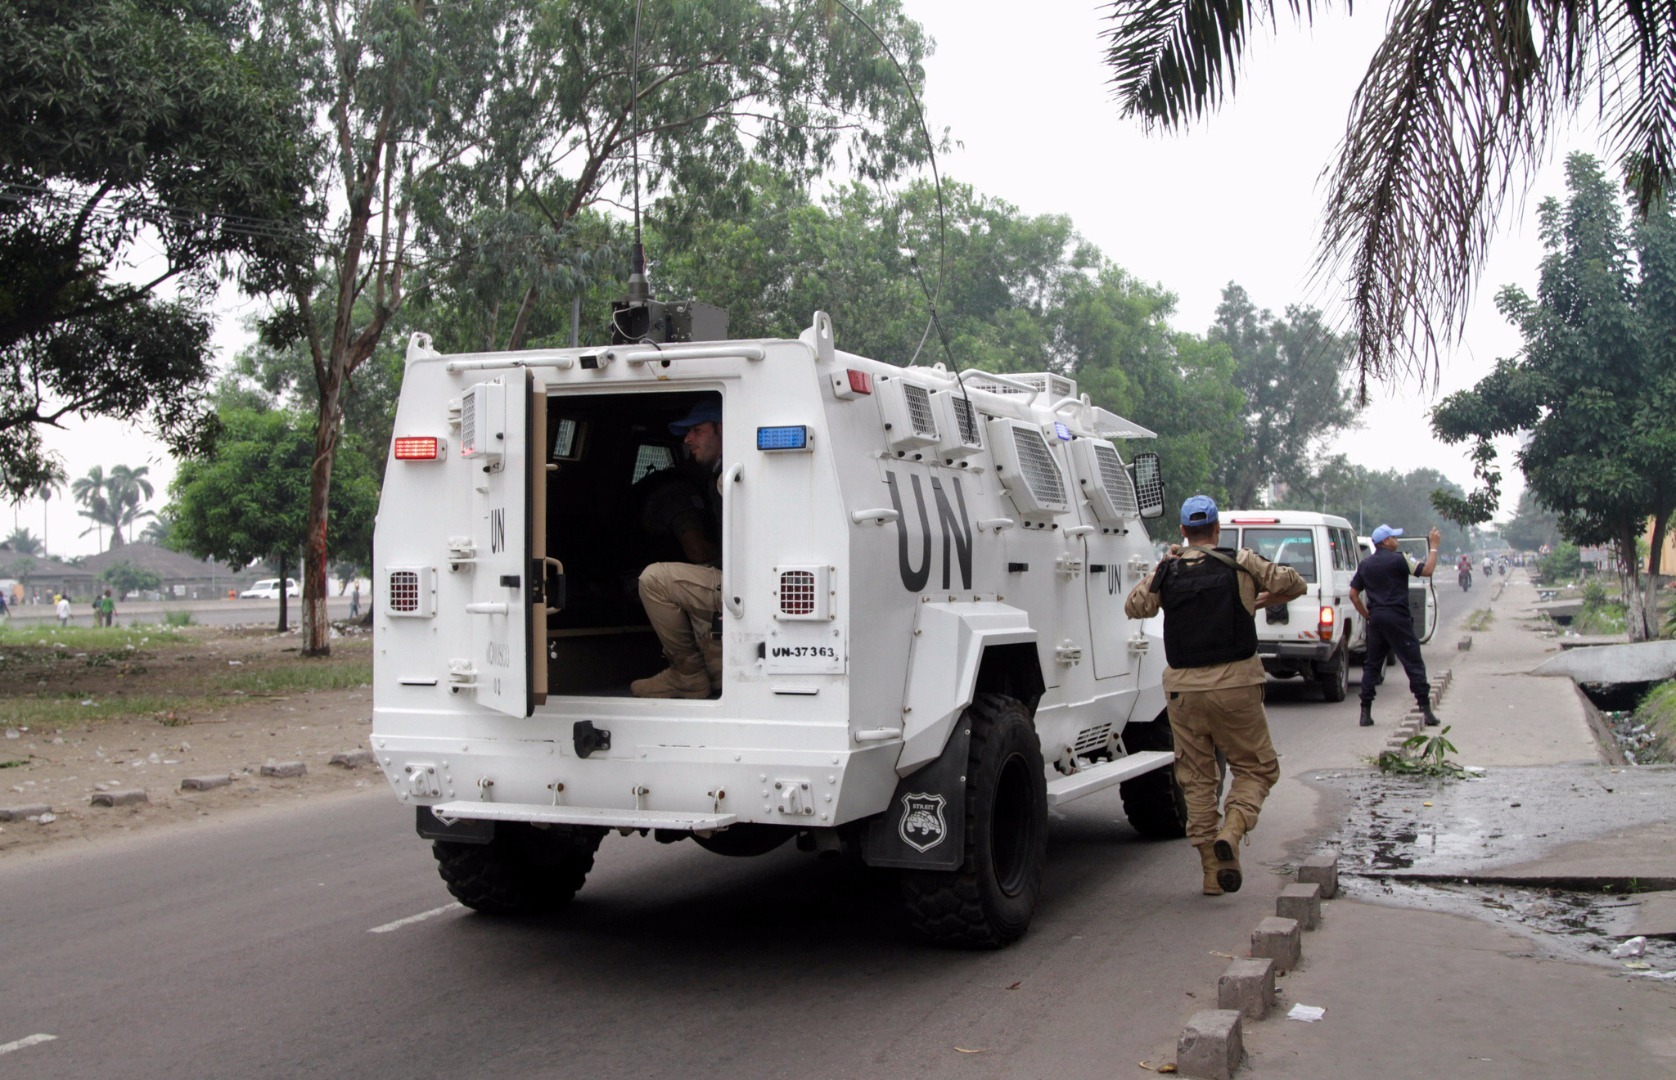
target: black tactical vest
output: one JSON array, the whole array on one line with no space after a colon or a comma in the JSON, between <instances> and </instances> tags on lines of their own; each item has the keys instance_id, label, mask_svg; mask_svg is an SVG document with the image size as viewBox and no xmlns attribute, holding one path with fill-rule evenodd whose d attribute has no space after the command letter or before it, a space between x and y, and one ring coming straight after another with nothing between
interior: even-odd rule
<instances>
[{"instance_id":1,"label":"black tactical vest","mask_svg":"<svg viewBox=\"0 0 1676 1080\"><path fill-rule=\"evenodd\" d=\"M1246 611L1240 596L1238 576L1242 571L1207 556L1192 560L1177 558L1166 564L1160 585L1161 605L1164 611L1164 639L1167 664L1174 669L1205 667L1249 658L1256 654L1257 640L1254 617ZM1236 552L1219 547L1218 551L1232 558Z\"/></svg>"}]
</instances>

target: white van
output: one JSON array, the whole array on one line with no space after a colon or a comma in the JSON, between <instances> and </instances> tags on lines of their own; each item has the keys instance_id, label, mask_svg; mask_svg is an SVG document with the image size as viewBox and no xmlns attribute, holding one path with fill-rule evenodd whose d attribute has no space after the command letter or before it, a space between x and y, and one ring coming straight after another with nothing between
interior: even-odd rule
<instances>
[{"instance_id":1,"label":"white van","mask_svg":"<svg viewBox=\"0 0 1676 1080\"><path fill-rule=\"evenodd\" d=\"M1285 605L1267 608L1257 614L1258 650L1266 671L1274 677L1300 676L1319 683L1326 701L1342 702L1348 694L1350 658L1365 651L1365 628L1349 597L1349 584L1360 558L1356 535L1349 521L1342 517L1306 511L1234 510L1220 512L1222 546L1251 549L1271 561L1292 567L1309 586L1304 594Z\"/></svg>"}]
</instances>

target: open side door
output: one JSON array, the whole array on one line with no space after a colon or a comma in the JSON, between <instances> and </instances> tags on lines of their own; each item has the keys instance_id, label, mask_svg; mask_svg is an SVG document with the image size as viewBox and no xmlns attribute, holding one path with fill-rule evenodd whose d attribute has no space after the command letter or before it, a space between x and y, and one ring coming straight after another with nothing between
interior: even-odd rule
<instances>
[{"instance_id":1,"label":"open side door","mask_svg":"<svg viewBox=\"0 0 1676 1080\"><path fill-rule=\"evenodd\" d=\"M478 704L514 716L530 716L536 700L535 672L545 673L545 664L534 661L541 579L535 575L534 543L537 518L532 503L536 487L544 488L545 475L537 476L543 464L532 454L533 394L529 372L516 370L467 388L461 403L461 457L470 463L472 540L470 599L465 608L470 619L472 651L469 675Z\"/></svg>"},{"instance_id":2,"label":"open side door","mask_svg":"<svg viewBox=\"0 0 1676 1080\"><path fill-rule=\"evenodd\" d=\"M1409 609L1418 638L1422 644L1430 642L1435 632L1438 619L1438 603L1435 588L1435 573L1433 577L1411 577L1409 581ZM1428 555L1428 540L1424 537L1398 538L1399 548L1413 565L1423 565Z\"/></svg>"}]
</instances>

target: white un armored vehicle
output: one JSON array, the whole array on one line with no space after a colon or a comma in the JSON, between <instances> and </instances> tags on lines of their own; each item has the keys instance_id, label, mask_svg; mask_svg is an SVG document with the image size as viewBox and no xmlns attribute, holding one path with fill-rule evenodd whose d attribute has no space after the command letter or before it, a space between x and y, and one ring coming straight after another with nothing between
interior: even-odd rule
<instances>
[{"instance_id":1,"label":"white un armored vehicle","mask_svg":"<svg viewBox=\"0 0 1676 1080\"><path fill-rule=\"evenodd\" d=\"M1120 784L1127 817L1147 837L1182 836L1184 820L1161 689L1162 645L1123 613L1124 594L1150 569L1154 553L1142 521L1163 509L1156 454L1125 464L1112 441L1152 434L1088 402L1065 377L891 366L838 350L824 313L796 340L703 341L704 305L653 305L659 342L585 348L440 356L424 334L412 337L377 526L375 703L372 747L397 796L413 808L452 895L479 912L551 911L575 895L608 833L688 840L723 855L759 855L792 838L805 850L842 850L899 872L911 923L933 941L998 947L1026 931L1041 886L1048 807ZM705 402L723 412L720 692L705 700L636 699L628 685L664 666L635 587L644 566L669 557L642 528L637 483L682 454L669 425Z\"/></svg>"}]
</instances>

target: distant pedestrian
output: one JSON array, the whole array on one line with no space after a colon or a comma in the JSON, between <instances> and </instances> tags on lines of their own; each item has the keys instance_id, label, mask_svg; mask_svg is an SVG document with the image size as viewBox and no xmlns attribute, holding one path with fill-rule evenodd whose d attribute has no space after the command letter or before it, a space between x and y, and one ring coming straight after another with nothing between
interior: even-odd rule
<instances>
[{"instance_id":1,"label":"distant pedestrian","mask_svg":"<svg viewBox=\"0 0 1676 1080\"><path fill-rule=\"evenodd\" d=\"M97 624L106 627L112 627L114 623L114 616L115 606L113 597L110 589L106 589L103 595L95 599L95 606L97 613Z\"/></svg>"},{"instance_id":2,"label":"distant pedestrian","mask_svg":"<svg viewBox=\"0 0 1676 1080\"><path fill-rule=\"evenodd\" d=\"M1306 592L1307 584L1292 568L1275 564L1252 551L1221 548L1218 508L1210 497L1196 494L1182 505L1180 517L1183 545L1172 546L1153 572L1135 586L1125 601L1125 613L1132 619L1148 618L1162 610L1165 660L1163 685L1176 756L1175 774L1187 807L1186 837L1200 854L1204 896L1238 891L1243 883L1237 847L1256 824L1264 799L1280 775L1263 705L1265 672L1257 653L1255 610L1281 604ZM1222 754L1233 777L1221 815L1218 811L1221 777L1217 759Z\"/></svg>"},{"instance_id":3,"label":"distant pedestrian","mask_svg":"<svg viewBox=\"0 0 1676 1080\"><path fill-rule=\"evenodd\" d=\"M353 620L359 617L360 613L360 591L358 581L352 586L349 613L349 618Z\"/></svg>"},{"instance_id":4,"label":"distant pedestrian","mask_svg":"<svg viewBox=\"0 0 1676 1080\"><path fill-rule=\"evenodd\" d=\"M67 595L59 594L56 599L55 608L60 627L67 627L71 616L71 605Z\"/></svg>"},{"instance_id":5,"label":"distant pedestrian","mask_svg":"<svg viewBox=\"0 0 1676 1080\"><path fill-rule=\"evenodd\" d=\"M0 621L6 621L9 617L9 606L4 591L0 589Z\"/></svg>"},{"instance_id":6,"label":"distant pedestrian","mask_svg":"<svg viewBox=\"0 0 1676 1080\"><path fill-rule=\"evenodd\" d=\"M1397 540L1404 530L1382 524L1371 533L1375 552L1361 561L1350 583L1350 599L1366 623L1366 647L1360 693L1360 726L1373 726L1371 708L1388 654L1394 652L1407 672L1412 693L1429 727L1441 723L1432 710L1429 684L1409 604L1409 577L1432 577L1439 556L1440 532L1435 526L1428 534L1429 553L1424 565L1416 565L1398 550Z\"/></svg>"}]
</instances>

